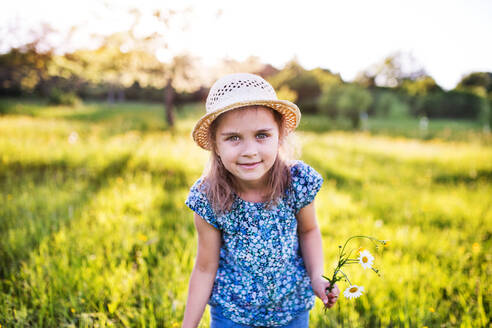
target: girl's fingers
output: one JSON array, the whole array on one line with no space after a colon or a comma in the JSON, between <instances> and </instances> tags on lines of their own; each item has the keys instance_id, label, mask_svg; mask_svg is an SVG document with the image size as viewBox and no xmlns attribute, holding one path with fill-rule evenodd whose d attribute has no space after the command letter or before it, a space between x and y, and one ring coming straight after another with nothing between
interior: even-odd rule
<instances>
[{"instance_id":1,"label":"girl's fingers","mask_svg":"<svg viewBox=\"0 0 492 328\"><path fill-rule=\"evenodd\" d=\"M328 296L328 306L331 307L336 303L338 298L338 294L336 293L330 293L326 296Z\"/></svg>"}]
</instances>

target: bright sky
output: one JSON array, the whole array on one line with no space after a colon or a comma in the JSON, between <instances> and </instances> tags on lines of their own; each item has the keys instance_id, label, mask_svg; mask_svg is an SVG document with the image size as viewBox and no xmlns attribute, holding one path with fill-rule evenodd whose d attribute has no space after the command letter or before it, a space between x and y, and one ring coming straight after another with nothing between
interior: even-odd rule
<instances>
[{"instance_id":1,"label":"bright sky","mask_svg":"<svg viewBox=\"0 0 492 328\"><path fill-rule=\"evenodd\" d=\"M130 17L123 14L125 6L137 5L143 12L150 12L151 8L170 9L193 8L186 22L178 22L177 26L188 25L188 29L170 32L168 40L173 54L187 52L202 59L204 63L211 64L224 57L241 60L253 55L279 68L295 57L306 68L322 67L341 74L345 80L351 81L357 73L396 51L410 53L440 85L447 89L453 88L462 76L473 71L492 71L492 0L414 0L410 1L388 0L366 0L324 1L308 0L299 1L255 0L241 1L219 0L196 1L190 0L155 1L145 0L138 1L124 0L116 1L88 0L84 1L66 0L14 0L0 4L0 27L17 20L27 28L42 20L48 22L57 29L65 29L72 24L83 24L84 28L73 38L76 46L89 45L91 32L108 33L127 28L131 22ZM0 29L0 45L15 44L20 40L10 38L6 28ZM150 15L145 17L138 30L143 33L157 26ZM169 53L163 50L158 54L162 58L168 57ZM110 3L111 9L106 8L104 3Z\"/></svg>"}]
</instances>

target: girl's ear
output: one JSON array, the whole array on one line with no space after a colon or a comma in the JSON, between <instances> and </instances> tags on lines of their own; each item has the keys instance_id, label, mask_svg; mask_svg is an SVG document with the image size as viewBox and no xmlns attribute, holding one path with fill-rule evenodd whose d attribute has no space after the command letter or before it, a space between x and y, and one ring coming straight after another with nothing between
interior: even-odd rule
<instances>
[{"instance_id":1,"label":"girl's ear","mask_svg":"<svg viewBox=\"0 0 492 328\"><path fill-rule=\"evenodd\" d=\"M212 150L214 153L218 161L221 162L221 158L215 146L215 144L212 149Z\"/></svg>"},{"instance_id":2,"label":"girl's ear","mask_svg":"<svg viewBox=\"0 0 492 328\"><path fill-rule=\"evenodd\" d=\"M283 146L284 143L286 138L287 133L286 132L283 128L282 130L279 130L279 146Z\"/></svg>"}]
</instances>

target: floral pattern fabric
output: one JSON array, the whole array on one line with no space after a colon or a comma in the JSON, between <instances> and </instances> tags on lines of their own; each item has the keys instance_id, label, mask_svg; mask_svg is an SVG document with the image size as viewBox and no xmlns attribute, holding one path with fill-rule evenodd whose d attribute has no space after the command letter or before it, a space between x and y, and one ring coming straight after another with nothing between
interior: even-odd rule
<instances>
[{"instance_id":1,"label":"floral pattern fabric","mask_svg":"<svg viewBox=\"0 0 492 328\"><path fill-rule=\"evenodd\" d=\"M185 204L210 224L221 231L222 239L218 269L209 303L212 306L220 306L224 316L238 323L254 326L277 326L286 325L302 312L311 309L314 304L314 295L301 253L298 239L296 214L305 206L312 203L324 180L313 168L301 161L297 161L291 168L291 184L283 197L275 207L267 209L264 203L249 202L237 197L230 212L217 216L205 195L202 179L198 179L192 187Z\"/></svg>"}]
</instances>

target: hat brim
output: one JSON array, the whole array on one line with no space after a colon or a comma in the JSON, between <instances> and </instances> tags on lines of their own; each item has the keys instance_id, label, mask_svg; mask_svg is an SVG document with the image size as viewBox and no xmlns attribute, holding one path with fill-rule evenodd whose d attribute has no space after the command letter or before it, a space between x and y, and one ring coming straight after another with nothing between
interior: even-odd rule
<instances>
[{"instance_id":1,"label":"hat brim","mask_svg":"<svg viewBox=\"0 0 492 328\"><path fill-rule=\"evenodd\" d=\"M211 124L219 115L231 110L247 106L259 105L271 108L282 114L284 118L285 128L287 133L292 132L298 125L302 114L296 104L286 100L256 100L252 101L237 102L214 111L205 115L198 121L193 130L192 135L195 142L202 148L206 150L211 150L212 146L209 139L209 128Z\"/></svg>"}]
</instances>

